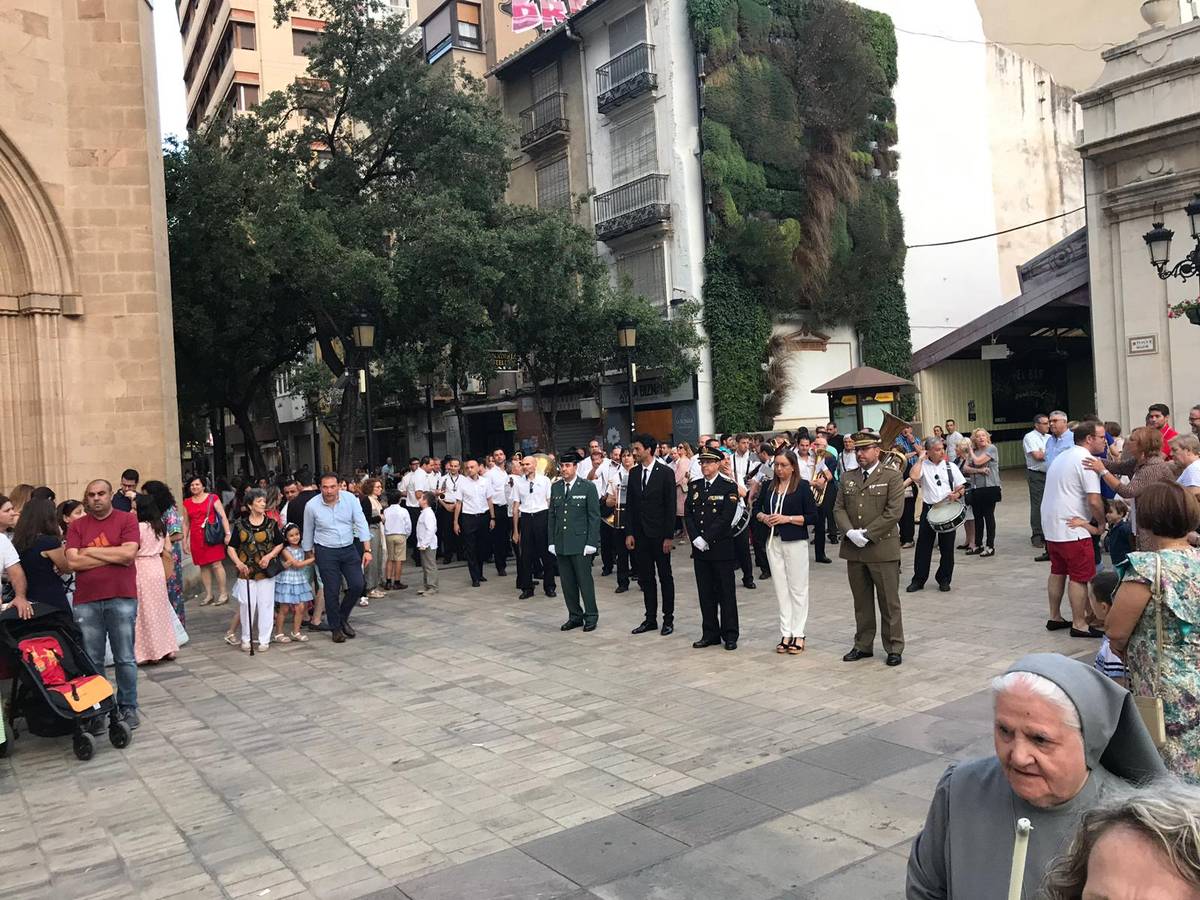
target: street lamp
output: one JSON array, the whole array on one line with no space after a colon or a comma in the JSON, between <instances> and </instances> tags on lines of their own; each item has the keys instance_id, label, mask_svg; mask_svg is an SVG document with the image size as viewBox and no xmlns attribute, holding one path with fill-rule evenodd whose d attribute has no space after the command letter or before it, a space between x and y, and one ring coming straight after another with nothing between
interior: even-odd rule
<instances>
[{"instance_id":1,"label":"street lamp","mask_svg":"<svg viewBox=\"0 0 1200 900\"><path fill-rule=\"evenodd\" d=\"M364 394L364 416L366 463L368 472L373 471L373 430L370 391L369 390L369 357L374 345L375 335L375 324L365 311L359 311L352 328L352 337L354 345L358 349L361 363L360 392Z\"/></svg>"},{"instance_id":2,"label":"street lamp","mask_svg":"<svg viewBox=\"0 0 1200 900\"><path fill-rule=\"evenodd\" d=\"M631 443L636 433L635 420L634 375L633 351L636 347L637 331L636 322L628 317L619 322L617 335L619 347L626 351L627 376L628 413Z\"/></svg>"},{"instance_id":3,"label":"street lamp","mask_svg":"<svg viewBox=\"0 0 1200 900\"><path fill-rule=\"evenodd\" d=\"M422 383L425 389L426 403L427 434L428 440L428 456L432 458L434 454L433 421L433 394L432 394L435 378L434 373L430 372L423 377Z\"/></svg>"},{"instance_id":4,"label":"street lamp","mask_svg":"<svg viewBox=\"0 0 1200 900\"><path fill-rule=\"evenodd\" d=\"M1160 278L1164 280L1175 277L1185 280L1200 274L1200 193L1183 209L1188 218L1190 231L1195 244L1189 253L1173 267L1169 269L1170 247L1174 234L1172 230L1164 227L1163 221L1154 222L1152 229L1143 236L1148 248L1150 259Z\"/></svg>"}]
</instances>

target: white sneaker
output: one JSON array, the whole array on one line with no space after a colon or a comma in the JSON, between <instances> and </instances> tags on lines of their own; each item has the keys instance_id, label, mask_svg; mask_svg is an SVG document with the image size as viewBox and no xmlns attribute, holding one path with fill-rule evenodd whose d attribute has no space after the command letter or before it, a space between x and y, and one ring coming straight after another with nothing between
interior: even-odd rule
<instances>
[{"instance_id":1,"label":"white sneaker","mask_svg":"<svg viewBox=\"0 0 1200 900\"><path fill-rule=\"evenodd\" d=\"M240 646L243 652L249 652L250 648L250 642L242 642Z\"/></svg>"},{"instance_id":2,"label":"white sneaker","mask_svg":"<svg viewBox=\"0 0 1200 900\"><path fill-rule=\"evenodd\" d=\"M386 597L386 593L379 589L374 589L366 595L371 599L382 599Z\"/></svg>"},{"instance_id":3,"label":"white sneaker","mask_svg":"<svg viewBox=\"0 0 1200 900\"><path fill-rule=\"evenodd\" d=\"M264 644L260 643L257 648L259 653L267 652L269 648L269 644Z\"/></svg>"},{"instance_id":4,"label":"white sneaker","mask_svg":"<svg viewBox=\"0 0 1200 900\"><path fill-rule=\"evenodd\" d=\"M369 601L366 597L362 597L358 603L359 607L369 607Z\"/></svg>"}]
</instances>

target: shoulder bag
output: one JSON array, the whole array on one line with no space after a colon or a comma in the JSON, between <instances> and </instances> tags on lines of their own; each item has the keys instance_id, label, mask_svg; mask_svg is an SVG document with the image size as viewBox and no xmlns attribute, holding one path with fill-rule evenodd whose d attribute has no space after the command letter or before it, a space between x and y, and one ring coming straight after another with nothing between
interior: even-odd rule
<instances>
[{"instance_id":1,"label":"shoulder bag","mask_svg":"<svg viewBox=\"0 0 1200 900\"><path fill-rule=\"evenodd\" d=\"M206 544L212 546L222 545L225 541L225 532L220 518L215 512L216 495L210 497L209 509L206 515L203 527L203 537Z\"/></svg>"},{"instance_id":2,"label":"shoulder bag","mask_svg":"<svg viewBox=\"0 0 1200 900\"><path fill-rule=\"evenodd\" d=\"M1161 748L1166 742L1166 732L1164 706L1159 690L1160 686L1161 663L1164 650L1163 643L1163 628L1161 618L1161 556L1156 552L1156 562L1154 582L1151 591L1151 601L1154 605L1155 613L1156 641L1154 675L1152 683L1153 692L1151 696L1134 696L1135 705L1156 748Z\"/></svg>"}]
</instances>

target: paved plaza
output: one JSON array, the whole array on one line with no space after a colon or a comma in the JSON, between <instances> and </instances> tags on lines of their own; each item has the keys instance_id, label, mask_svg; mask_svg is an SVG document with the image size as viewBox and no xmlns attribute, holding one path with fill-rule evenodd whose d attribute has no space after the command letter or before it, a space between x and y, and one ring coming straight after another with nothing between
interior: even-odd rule
<instances>
[{"instance_id":1,"label":"paved plaza","mask_svg":"<svg viewBox=\"0 0 1200 900\"><path fill-rule=\"evenodd\" d=\"M1007 470L995 558L958 557L953 593L903 594L907 648L900 669L885 668L882 655L850 665L841 661L854 631L844 563L814 567L807 651L798 657L776 655L777 611L771 582L738 592L743 634L737 651L691 649L700 631L695 585L685 547L676 549L677 612L674 636L628 634L643 616L640 591L614 596L615 578L598 578L599 630L561 634L562 599L517 600L513 572L472 590L463 567L443 571L440 595L417 597L418 573L406 574L410 587L355 613L358 639L336 646L324 635L252 657L220 641L230 611L189 605L190 640L177 661L140 670L141 729L123 753L102 742L92 762L76 762L69 741L21 737L0 769L0 898L166 897L475 898L603 898L617 900L901 897L907 846L921 827L934 784L950 760L989 752L988 679L1026 651L1083 652L1094 645L1044 630L1046 563L1033 563L1024 483Z\"/></svg>"}]
</instances>

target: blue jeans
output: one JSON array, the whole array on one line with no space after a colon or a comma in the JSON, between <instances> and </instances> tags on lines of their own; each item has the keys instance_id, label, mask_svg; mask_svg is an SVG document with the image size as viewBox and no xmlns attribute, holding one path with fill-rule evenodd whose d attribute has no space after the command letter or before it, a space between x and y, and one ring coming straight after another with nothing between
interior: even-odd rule
<instances>
[{"instance_id":1,"label":"blue jeans","mask_svg":"<svg viewBox=\"0 0 1200 900\"><path fill-rule=\"evenodd\" d=\"M324 590L326 620L332 630L339 630L357 604L363 593L365 581L362 565L362 556L353 544L339 548L332 548L319 545L314 546L316 564ZM346 597L339 603L343 578L346 585Z\"/></svg>"},{"instance_id":2,"label":"blue jeans","mask_svg":"<svg viewBox=\"0 0 1200 900\"><path fill-rule=\"evenodd\" d=\"M74 613L83 637L84 649L99 669L103 672L106 638L111 647L116 672L117 704L119 708L137 708L137 667L135 657L135 623L137 612L137 599L114 598L75 605Z\"/></svg>"}]
</instances>

